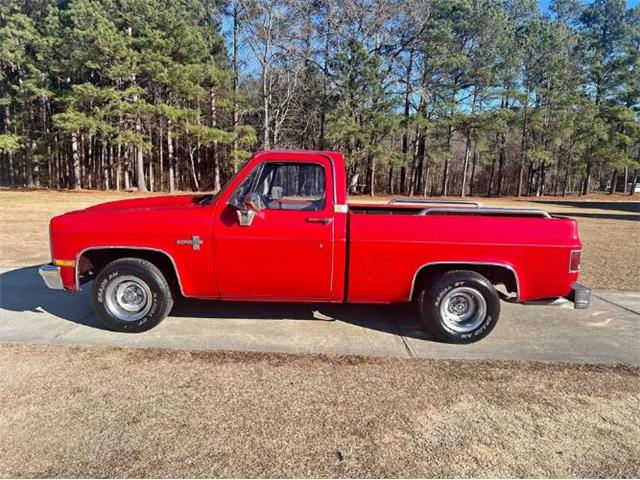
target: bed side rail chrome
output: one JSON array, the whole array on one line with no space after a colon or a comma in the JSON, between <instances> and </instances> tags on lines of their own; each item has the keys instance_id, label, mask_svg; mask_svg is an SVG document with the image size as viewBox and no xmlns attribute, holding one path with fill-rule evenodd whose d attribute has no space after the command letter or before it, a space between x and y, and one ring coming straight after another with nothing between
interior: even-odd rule
<instances>
[{"instance_id":1,"label":"bed side rail chrome","mask_svg":"<svg viewBox=\"0 0 640 480\"><path fill-rule=\"evenodd\" d=\"M422 204L445 205L463 205L477 207L482 207L482 204L480 202L468 200L457 200L435 199L424 198L404 197L395 197L388 201L388 205L397 204Z\"/></svg>"},{"instance_id":2,"label":"bed side rail chrome","mask_svg":"<svg viewBox=\"0 0 640 480\"><path fill-rule=\"evenodd\" d=\"M478 207L474 208L460 207L427 207L416 214L420 216L443 214L477 215L496 216L514 216L540 218L552 218L550 214L544 210L519 208L496 208Z\"/></svg>"}]
</instances>

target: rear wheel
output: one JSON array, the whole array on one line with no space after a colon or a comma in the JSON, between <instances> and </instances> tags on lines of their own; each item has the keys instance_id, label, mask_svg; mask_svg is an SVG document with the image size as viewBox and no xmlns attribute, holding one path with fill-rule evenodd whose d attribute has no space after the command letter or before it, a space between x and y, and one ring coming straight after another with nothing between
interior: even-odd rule
<instances>
[{"instance_id":1,"label":"rear wheel","mask_svg":"<svg viewBox=\"0 0 640 480\"><path fill-rule=\"evenodd\" d=\"M160 323L169 313L173 305L173 298L169 284L160 270L152 263L146 260L135 258L122 258L114 261L105 266L94 281L92 296L94 309L96 313L107 327L116 331L136 333L146 331Z\"/></svg>"},{"instance_id":2,"label":"rear wheel","mask_svg":"<svg viewBox=\"0 0 640 480\"><path fill-rule=\"evenodd\" d=\"M431 283L424 286L419 295L419 305L421 318L428 331L439 340L451 343L470 343L480 340L490 333L495 326L500 314L500 302L496 290L487 278L473 271L459 270L447 272Z\"/></svg>"}]
</instances>

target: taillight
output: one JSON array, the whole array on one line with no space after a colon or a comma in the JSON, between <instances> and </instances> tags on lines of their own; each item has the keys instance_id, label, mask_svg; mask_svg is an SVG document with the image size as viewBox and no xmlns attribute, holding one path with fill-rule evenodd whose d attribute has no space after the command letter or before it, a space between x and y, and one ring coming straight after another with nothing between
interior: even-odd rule
<instances>
[{"instance_id":1,"label":"taillight","mask_svg":"<svg viewBox=\"0 0 640 480\"><path fill-rule=\"evenodd\" d=\"M572 250L570 255L569 270L570 273L578 272L580 271L581 255L581 250Z\"/></svg>"}]
</instances>

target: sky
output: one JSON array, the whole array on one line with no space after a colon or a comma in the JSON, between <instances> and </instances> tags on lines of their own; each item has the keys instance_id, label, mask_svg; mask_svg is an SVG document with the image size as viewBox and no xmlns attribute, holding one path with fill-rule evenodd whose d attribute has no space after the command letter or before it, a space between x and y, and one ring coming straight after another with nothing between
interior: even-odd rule
<instances>
[{"instance_id":1,"label":"sky","mask_svg":"<svg viewBox=\"0 0 640 480\"><path fill-rule=\"evenodd\" d=\"M223 33L227 39L231 31L232 26L230 18L226 17L223 20ZM626 3L628 8L637 7L635 6L640 6L640 0L627 0ZM552 0L540 0L540 5L543 10L547 10ZM590 3L588 0L584 3Z\"/></svg>"},{"instance_id":2,"label":"sky","mask_svg":"<svg viewBox=\"0 0 640 480\"><path fill-rule=\"evenodd\" d=\"M240 58L244 63L240 68L247 74L247 69L252 72L256 71L257 65L256 63L251 61L251 55L248 48L240 44ZM226 43L230 48L231 42L232 23L230 17L224 16L222 22L222 33ZM640 0L626 0L627 7L632 8L640 5ZM540 0L540 5L542 10L547 10L552 0ZM592 3L588 0L582 0L586 3Z\"/></svg>"},{"instance_id":3,"label":"sky","mask_svg":"<svg viewBox=\"0 0 640 480\"><path fill-rule=\"evenodd\" d=\"M627 7L630 8L640 5L640 0L627 0ZM540 3L542 9L547 9L549 5L551 2L551 0L541 0ZM587 3L591 3L589 2L584 2Z\"/></svg>"}]
</instances>

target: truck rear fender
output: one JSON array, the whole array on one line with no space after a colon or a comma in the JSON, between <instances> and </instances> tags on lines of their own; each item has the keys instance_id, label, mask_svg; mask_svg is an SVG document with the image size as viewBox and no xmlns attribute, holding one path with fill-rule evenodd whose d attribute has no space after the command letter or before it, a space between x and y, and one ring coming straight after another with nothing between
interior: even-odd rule
<instances>
[{"instance_id":1,"label":"truck rear fender","mask_svg":"<svg viewBox=\"0 0 640 480\"><path fill-rule=\"evenodd\" d=\"M516 294L516 301L520 300L520 283L518 275L514 267L506 263L490 262L450 261L440 261L436 262L431 262L421 265L416 271L413 278L409 297L409 301L414 300L419 291L419 287L430 279L439 274L452 270L468 270L476 272L486 277L495 285L504 284L508 291Z\"/></svg>"}]
</instances>

